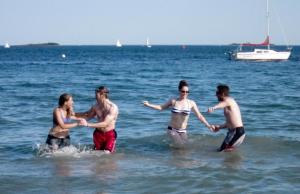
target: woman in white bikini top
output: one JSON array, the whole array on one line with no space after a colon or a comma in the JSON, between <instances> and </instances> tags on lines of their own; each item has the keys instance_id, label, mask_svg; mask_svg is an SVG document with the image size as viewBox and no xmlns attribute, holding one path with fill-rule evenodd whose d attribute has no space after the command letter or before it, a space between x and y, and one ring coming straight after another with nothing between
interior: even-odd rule
<instances>
[{"instance_id":1,"label":"woman in white bikini top","mask_svg":"<svg viewBox=\"0 0 300 194\"><path fill-rule=\"evenodd\" d=\"M186 130L190 113L193 111L201 122L205 124L205 126L211 130L212 130L210 125L206 120L202 114L200 112L196 104L193 100L189 100L187 97L189 93L189 89L188 84L185 80L181 80L178 87L179 91L179 98L177 99L172 99L162 105L157 105L151 104L147 101L144 101L143 104L148 107L158 110L163 110L172 107L171 112L172 112L171 117L168 128L168 133L173 140L177 142L179 141L180 144L185 144L187 139L186 134Z\"/></svg>"}]
</instances>

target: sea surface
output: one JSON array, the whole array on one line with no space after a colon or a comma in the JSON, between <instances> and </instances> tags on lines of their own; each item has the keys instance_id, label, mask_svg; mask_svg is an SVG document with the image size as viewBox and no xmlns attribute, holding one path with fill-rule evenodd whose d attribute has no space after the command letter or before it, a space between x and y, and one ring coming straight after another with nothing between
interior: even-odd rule
<instances>
[{"instance_id":1,"label":"sea surface","mask_svg":"<svg viewBox=\"0 0 300 194\"><path fill-rule=\"evenodd\" d=\"M279 62L248 62L228 60L225 53L235 48L228 46L155 46L151 48L140 46L125 46L118 48L111 46L64 46L42 47L12 47L8 49L0 48L0 175L0 193L55 193L59 194L104 193L222 193L300 193L300 47L294 46L290 60ZM215 95L216 86L221 83L230 85L231 95L239 103L247 136L243 144L232 152L216 152L226 134L226 130L222 130L218 133L212 133L191 114L188 127L189 145L184 149L173 148L166 136L166 130L170 117L170 110L158 111L144 107L141 102L145 100L155 104L162 104L171 98L178 96L178 84L181 79L187 80L190 85L189 98L194 100L207 120L214 125L224 123L223 110L217 110L211 114L206 113L207 108L217 103ZM52 125L52 111L57 105L59 96L66 92L73 95L75 112L87 111L95 102L94 89L103 84L109 88L111 100L118 105L120 113L117 124L118 139L116 153L109 155L92 149L92 128L80 127L71 129L71 146L52 153L45 151L44 145L48 132Z\"/></svg>"}]
</instances>

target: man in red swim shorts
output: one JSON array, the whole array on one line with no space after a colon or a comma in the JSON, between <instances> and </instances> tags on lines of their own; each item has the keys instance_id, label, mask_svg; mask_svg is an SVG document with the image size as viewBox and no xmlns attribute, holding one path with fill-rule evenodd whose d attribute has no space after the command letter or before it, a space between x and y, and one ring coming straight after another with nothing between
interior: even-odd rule
<instances>
[{"instance_id":1,"label":"man in red swim shorts","mask_svg":"<svg viewBox=\"0 0 300 194\"><path fill-rule=\"evenodd\" d=\"M103 150L108 153L111 153L115 151L115 146L116 142L117 134L115 130L116 121L118 116L118 108L115 104L110 101L108 97L109 91L105 86L101 86L95 90L95 94L97 103L90 108L87 112L81 113L76 113L76 116L83 117L89 120L95 117L97 118L98 122L94 123L87 122L87 127L95 128L93 135L94 146L95 150Z\"/></svg>"}]
</instances>

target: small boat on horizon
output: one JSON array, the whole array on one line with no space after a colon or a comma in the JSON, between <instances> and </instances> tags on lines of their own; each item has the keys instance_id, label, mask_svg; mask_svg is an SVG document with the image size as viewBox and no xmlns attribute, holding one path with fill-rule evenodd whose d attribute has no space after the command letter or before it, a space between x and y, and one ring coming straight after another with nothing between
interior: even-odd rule
<instances>
[{"instance_id":1,"label":"small boat on horizon","mask_svg":"<svg viewBox=\"0 0 300 194\"><path fill-rule=\"evenodd\" d=\"M287 51L277 51L270 49L270 38L269 33L270 35L269 14L269 1L267 0L267 36L264 42L263 42L259 44L243 43L239 45L238 49L232 52L229 52L229 58L232 60L244 60L263 61L286 60L290 57L291 53L291 48L288 48ZM253 47L258 47L265 46L268 48L266 49L262 49L254 48L254 51L247 52L242 50L243 45L244 46Z\"/></svg>"},{"instance_id":2,"label":"small boat on horizon","mask_svg":"<svg viewBox=\"0 0 300 194\"><path fill-rule=\"evenodd\" d=\"M146 46L149 48L153 47L151 46L149 38L147 38L146 42Z\"/></svg>"},{"instance_id":3,"label":"small boat on horizon","mask_svg":"<svg viewBox=\"0 0 300 194\"><path fill-rule=\"evenodd\" d=\"M9 43L5 43L4 48L10 48L10 47Z\"/></svg>"},{"instance_id":4,"label":"small boat on horizon","mask_svg":"<svg viewBox=\"0 0 300 194\"><path fill-rule=\"evenodd\" d=\"M117 40L116 45L116 47L122 47L122 45L120 41L121 40Z\"/></svg>"}]
</instances>

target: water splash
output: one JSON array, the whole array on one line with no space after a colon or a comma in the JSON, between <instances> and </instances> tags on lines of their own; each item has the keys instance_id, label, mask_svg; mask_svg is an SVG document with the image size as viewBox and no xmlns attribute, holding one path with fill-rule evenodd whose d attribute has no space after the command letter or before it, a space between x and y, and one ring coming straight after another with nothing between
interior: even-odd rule
<instances>
[{"instance_id":1,"label":"water splash","mask_svg":"<svg viewBox=\"0 0 300 194\"><path fill-rule=\"evenodd\" d=\"M42 144L38 143L33 146L33 150L35 153L37 157L51 158L52 157L70 157L74 158L91 157L100 157L107 154L109 154L103 151L98 151L94 150L92 145L82 145L80 144L76 145L72 145L64 147L60 149L54 150L50 149L47 144Z\"/></svg>"}]
</instances>

